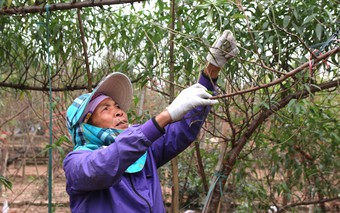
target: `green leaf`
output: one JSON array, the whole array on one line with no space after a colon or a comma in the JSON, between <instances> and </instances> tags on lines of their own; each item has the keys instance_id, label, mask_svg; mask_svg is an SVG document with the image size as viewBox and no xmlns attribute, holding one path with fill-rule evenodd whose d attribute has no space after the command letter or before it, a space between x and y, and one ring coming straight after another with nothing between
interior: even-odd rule
<instances>
[{"instance_id":1,"label":"green leaf","mask_svg":"<svg viewBox=\"0 0 340 213\"><path fill-rule=\"evenodd\" d=\"M207 21L210 23L214 22L213 21L213 17L214 15L213 10L209 10L207 17Z\"/></svg>"},{"instance_id":2,"label":"green leaf","mask_svg":"<svg viewBox=\"0 0 340 213\"><path fill-rule=\"evenodd\" d=\"M313 14L309 16L304 20L304 21L302 25L303 25L312 21L317 14Z\"/></svg>"},{"instance_id":3,"label":"green leaf","mask_svg":"<svg viewBox=\"0 0 340 213\"><path fill-rule=\"evenodd\" d=\"M299 20L300 17L298 12L294 7L293 13L295 17L295 19Z\"/></svg>"},{"instance_id":4,"label":"green leaf","mask_svg":"<svg viewBox=\"0 0 340 213\"><path fill-rule=\"evenodd\" d=\"M157 6L159 7L160 11L163 11L164 9L164 2L159 0L157 2Z\"/></svg>"},{"instance_id":5,"label":"green leaf","mask_svg":"<svg viewBox=\"0 0 340 213\"><path fill-rule=\"evenodd\" d=\"M294 109L292 111L294 115L299 115L300 111L300 106L297 104L296 103L292 109Z\"/></svg>"},{"instance_id":6,"label":"green leaf","mask_svg":"<svg viewBox=\"0 0 340 213\"><path fill-rule=\"evenodd\" d=\"M4 177L5 176L0 175L0 184L6 186L4 187L10 190L12 190L12 184L9 180Z\"/></svg>"},{"instance_id":7,"label":"green leaf","mask_svg":"<svg viewBox=\"0 0 340 213\"><path fill-rule=\"evenodd\" d=\"M296 99L291 99L293 100L290 100L287 106L288 109L290 110L291 109L293 104L296 104Z\"/></svg>"},{"instance_id":8,"label":"green leaf","mask_svg":"<svg viewBox=\"0 0 340 213\"><path fill-rule=\"evenodd\" d=\"M319 40L321 40L322 33L323 29L322 25L318 23L316 26L315 32L318 39Z\"/></svg>"},{"instance_id":9,"label":"green leaf","mask_svg":"<svg viewBox=\"0 0 340 213\"><path fill-rule=\"evenodd\" d=\"M210 7L212 5L210 4L201 4L194 7L197 9L206 9Z\"/></svg>"},{"instance_id":10,"label":"green leaf","mask_svg":"<svg viewBox=\"0 0 340 213\"><path fill-rule=\"evenodd\" d=\"M307 90L309 94L312 94L311 91L309 84L304 84L305 89Z\"/></svg>"},{"instance_id":11,"label":"green leaf","mask_svg":"<svg viewBox=\"0 0 340 213\"><path fill-rule=\"evenodd\" d=\"M267 28L269 24L269 22L267 21L265 21L262 26L262 29L267 29Z\"/></svg>"},{"instance_id":12,"label":"green leaf","mask_svg":"<svg viewBox=\"0 0 340 213\"><path fill-rule=\"evenodd\" d=\"M263 101L260 105L265 108L268 109L270 108L268 103L264 101L264 103Z\"/></svg>"},{"instance_id":13,"label":"green leaf","mask_svg":"<svg viewBox=\"0 0 340 213\"><path fill-rule=\"evenodd\" d=\"M236 13L237 14L232 15L231 18L234 19L246 19L246 16L245 15Z\"/></svg>"},{"instance_id":14,"label":"green leaf","mask_svg":"<svg viewBox=\"0 0 340 213\"><path fill-rule=\"evenodd\" d=\"M321 87L317 86L319 85L311 84L310 87L313 87L319 89L321 91L322 90Z\"/></svg>"},{"instance_id":15,"label":"green leaf","mask_svg":"<svg viewBox=\"0 0 340 213\"><path fill-rule=\"evenodd\" d=\"M65 135L62 136L55 141L54 144L56 144L56 146L60 146L65 142L70 145L72 145L72 143L69 138Z\"/></svg>"},{"instance_id":16,"label":"green leaf","mask_svg":"<svg viewBox=\"0 0 340 213\"><path fill-rule=\"evenodd\" d=\"M298 34L302 35L303 33L302 29L297 25L294 23L292 23L294 28Z\"/></svg>"},{"instance_id":17,"label":"green leaf","mask_svg":"<svg viewBox=\"0 0 340 213\"><path fill-rule=\"evenodd\" d=\"M291 16L285 16L283 20L283 27L286 28L289 24L291 20Z\"/></svg>"},{"instance_id":18,"label":"green leaf","mask_svg":"<svg viewBox=\"0 0 340 213\"><path fill-rule=\"evenodd\" d=\"M333 141L338 141L339 143L340 139L340 136L337 134L333 132L331 132L330 135L334 138L336 139Z\"/></svg>"}]
</instances>

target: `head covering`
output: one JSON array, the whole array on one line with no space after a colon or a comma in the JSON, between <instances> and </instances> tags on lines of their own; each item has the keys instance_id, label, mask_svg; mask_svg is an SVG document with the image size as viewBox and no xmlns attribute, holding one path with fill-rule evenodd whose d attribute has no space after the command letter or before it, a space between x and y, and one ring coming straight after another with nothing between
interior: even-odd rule
<instances>
[{"instance_id":1,"label":"head covering","mask_svg":"<svg viewBox=\"0 0 340 213\"><path fill-rule=\"evenodd\" d=\"M91 106L90 101L96 98L101 94L111 97L120 107L122 110L127 111L131 103L133 95L133 91L131 82L128 77L124 74L119 72L114 72L103 79L94 90L90 93L84 94L76 98L72 104L68 107L66 115L67 119L67 126L69 131L72 136L74 136L75 126L78 124L82 123L86 114L85 113L90 111Z\"/></svg>"},{"instance_id":2,"label":"head covering","mask_svg":"<svg viewBox=\"0 0 340 213\"><path fill-rule=\"evenodd\" d=\"M93 97L88 104L88 105L85 109L83 113L83 115L80 120L82 122L87 123L93 113L98 105L99 104L104 100L112 97L107 96L103 94L100 94L96 97L93 96Z\"/></svg>"}]
</instances>

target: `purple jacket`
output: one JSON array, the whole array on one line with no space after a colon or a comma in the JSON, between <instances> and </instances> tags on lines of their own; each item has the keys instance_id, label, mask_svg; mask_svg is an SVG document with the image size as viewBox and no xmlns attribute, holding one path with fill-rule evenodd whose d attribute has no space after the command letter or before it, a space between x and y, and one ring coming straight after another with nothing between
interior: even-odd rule
<instances>
[{"instance_id":1,"label":"purple jacket","mask_svg":"<svg viewBox=\"0 0 340 213\"><path fill-rule=\"evenodd\" d=\"M165 211L157 168L165 164L184 150L195 140L204 121L211 107L199 107L187 113L186 118L171 124L166 127L164 135L150 120L141 125L133 125L116 137L115 142L106 148L93 151L88 151L82 150L70 152L64 160L63 165L67 181L66 190L70 197L70 205L72 212L106 213L110 212L125 213L135 213L139 212L144 213L161 213ZM148 151L147 158L144 168L139 172L130 174L124 172L127 168L146 152L144 151ZM199 82L213 92L215 88L205 76L201 76Z\"/></svg>"}]
</instances>

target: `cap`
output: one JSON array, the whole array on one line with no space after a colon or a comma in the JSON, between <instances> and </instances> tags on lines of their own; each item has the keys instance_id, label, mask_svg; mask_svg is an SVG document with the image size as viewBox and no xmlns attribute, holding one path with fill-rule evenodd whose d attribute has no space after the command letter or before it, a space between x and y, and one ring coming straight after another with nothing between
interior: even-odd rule
<instances>
[{"instance_id":1,"label":"cap","mask_svg":"<svg viewBox=\"0 0 340 213\"><path fill-rule=\"evenodd\" d=\"M93 99L97 97L101 94L111 97L120 107L122 110L127 111L130 107L133 95L133 90L131 82L128 77L124 74L119 72L114 72L103 79L94 90L90 93L84 94L76 98L67 110L67 126L69 131L73 133L73 131L71 131L77 123L82 123L85 115L89 110L89 102Z\"/></svg>"}]
</instances>

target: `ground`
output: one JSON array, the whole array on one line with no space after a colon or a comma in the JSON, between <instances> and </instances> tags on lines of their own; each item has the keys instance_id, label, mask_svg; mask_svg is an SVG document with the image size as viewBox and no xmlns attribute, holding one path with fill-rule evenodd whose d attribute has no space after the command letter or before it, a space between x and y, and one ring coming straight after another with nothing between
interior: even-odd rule
<instances>
[{"instance_id":1,"label":"ground","mask_svg":"<svg viewBox=\"0 0 340 213\"><path fill-rule=\"evenodd\" d=\"M6 213L25 213L23 212L32 213L30 212L39 213L44 213L48 212L48 169L47 165L32 165L16 168L12 164L8 169L7 174L6 175L13 184L12 191L6 189L2 194L0 201L0 213L3 207L3 204L6 199L9 205L9 211ZM66 192L66 182L62 168L54 171L55 175L52 186L52 201L53 205L52 210L57 213L70 213L69 202L69 198ZM171 189L167 188L163 190L163 194L170 193Z\"/></svg>"},{"instance_id":2,"label":"ground","mask_svg":"<svg viewBox=\"0 0 340 213\"><path fill-rule=\"evenodd\" d=\"M47 165L40 165L36 166L32 165L30 166L22 167L17 169L13 166L10 166L7 172L7 176L13 184L12 191L8 190L3 191L0 201L1 211L3 207L3 203L4 203L6 199L9 205L9 209L8 213L20 213L25 212L44 213L48 212L48 178L46 174L48 173L48 169ZM52 207L54 212L63 213L70 213L69 205L68 196L65 190L65 178L61 169L56 171L56 176L53 181L52 188L52 203L56 206ZM25 174L24 178L22 174Z\"/></svg>"}]
</instances>

